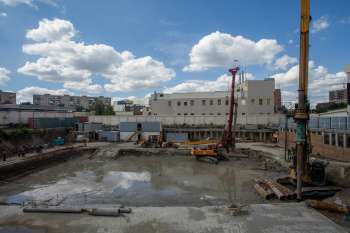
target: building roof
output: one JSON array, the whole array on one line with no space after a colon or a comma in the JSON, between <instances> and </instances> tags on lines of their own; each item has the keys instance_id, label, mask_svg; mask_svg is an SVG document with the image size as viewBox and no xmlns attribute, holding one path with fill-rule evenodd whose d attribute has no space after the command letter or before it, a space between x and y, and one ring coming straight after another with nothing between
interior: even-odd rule
<instances>
[{"instance_id":1,"label":"building roof","mask_svg":"<svg viewBox=\"0 0 350 233\"><path fill-rule=\"evenodd\" d=\"M203 98L224 98L228 96L229 96L229 92L225 91L216 91L214 92L195 92L177 93L168 94L164 93L157 93L157 98L160 99L182 99L186 98L190 99ZM151 99L154 99L154 94L152 94Z\"/></svg>"}]
</instances>

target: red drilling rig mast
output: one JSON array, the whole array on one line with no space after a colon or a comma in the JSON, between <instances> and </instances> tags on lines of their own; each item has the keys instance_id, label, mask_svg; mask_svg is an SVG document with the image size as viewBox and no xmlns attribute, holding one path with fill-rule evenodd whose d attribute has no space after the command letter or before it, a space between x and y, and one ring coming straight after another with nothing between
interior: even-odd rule
<instances>
[{"instance_id":1,"label":"red drilling rig mast","mask_svg":"<svg viewBox=\"0 0 350 233\"><path fill-rule=\"evenodd\" d=\"M227 149L225 150L230 153L230 149L233 150L235 149L235 133L232 129L233 120L234 114L237 110L237 105L235 101L235 79L236 75L239 70L239 67L235 67L228 70L232 74L231 93L229 105L229 113L228 120L224 134L224 136L222 142L222 146Z\"/></svg>"}]
</instances>

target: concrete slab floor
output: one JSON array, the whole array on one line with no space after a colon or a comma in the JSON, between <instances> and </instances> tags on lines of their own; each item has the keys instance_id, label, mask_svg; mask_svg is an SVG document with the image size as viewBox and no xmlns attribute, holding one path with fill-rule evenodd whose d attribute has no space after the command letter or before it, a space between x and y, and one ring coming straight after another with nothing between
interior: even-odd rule
<instances>
[{"instance_id":1,"label":"concrete slab floor","mask_svg":"<svg viewBox=\"0 0 350 233\"><path fill-rule=\"evenodd\" d=\"M0 233L59 233L63 232L70 233L117 233L121 232L130 233L138 232L147 233L155 232L162 233L175 232L173 233L202 232L209 233L213 232L218 233L278 233L282 232L289 233L345 233L346 231L316 211L307 207L301 203L283 203L279 204L256 204L246 207L248 211L248 215L238 216L233 216L227 213L224 207L213 206L209 207L137 207L133 208L133 212L123 217L95 217L84 214L43 214L23 213L20 206L0 206Z\"/></svg>"}]
</instances>

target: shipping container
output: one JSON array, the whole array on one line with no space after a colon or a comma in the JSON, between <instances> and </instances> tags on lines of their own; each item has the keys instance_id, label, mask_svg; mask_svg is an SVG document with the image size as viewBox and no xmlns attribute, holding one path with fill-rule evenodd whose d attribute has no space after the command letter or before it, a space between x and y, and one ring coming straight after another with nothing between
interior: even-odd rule
<instances>
[{"instance_id":1,"label":"shipping container","mask_svg":"<svg viewBox=\"0 0 350 233\"><path fill-rule=\"evenodd\" d=\"M144 132L161 132L161 122L120 122L119 127L120 132L134 132L139 128Z\"/></svg>"},{"instance_id":2,"label":"shipping container","mask_svg":"<svg viewBox=\"0 0 350 233\"><path fill-rule=\"evenodd\" d=\"M120 141L120 135L119 131L100 131L98 132L99 136L99 140L101 141L116 142Z\"/></svg>"},{"instance_id":3,"label":"shipping container","mask_svg":"<svg viewBox=\"0 0 350 233\"><path fill-rule=\"evenodd\" d=\"M189 140L188 137L188 133L166 133L166 141L169 142L184 142Z\"/></svg>"}]
</instances>

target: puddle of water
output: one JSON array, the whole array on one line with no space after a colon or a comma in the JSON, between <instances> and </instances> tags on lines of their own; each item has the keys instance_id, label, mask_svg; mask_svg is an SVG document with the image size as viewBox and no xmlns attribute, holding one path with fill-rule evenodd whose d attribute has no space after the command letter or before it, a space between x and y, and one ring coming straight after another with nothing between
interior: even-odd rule
<instances>
[{"instance_id":1,"label":"puddle of water","mask_svg":"<svg viewBox=\"0 0 350 233\"><path fill-rule=\"evenodd\" d=\"M222 204L230 200L238 199L243 202L250 202L258 198L253 189L252 180L262 174L248 168L246 162L233 161L222 163L218 166L197 162L189 158L179 157L168 157L164 158L154 157L126 157L115 160L109 160L99 164L92 160L72 161L53 167L41 172L33 174L20 180L21 187L11 184L7 187L0 187L0 193L7 193L8 197L7 202L13 204L32 203L54 205L66 204L73 205L96 204L119 204L140 206L186 205L190 204L199 206L203 205Z\"/></svg>"}]
</instances>

